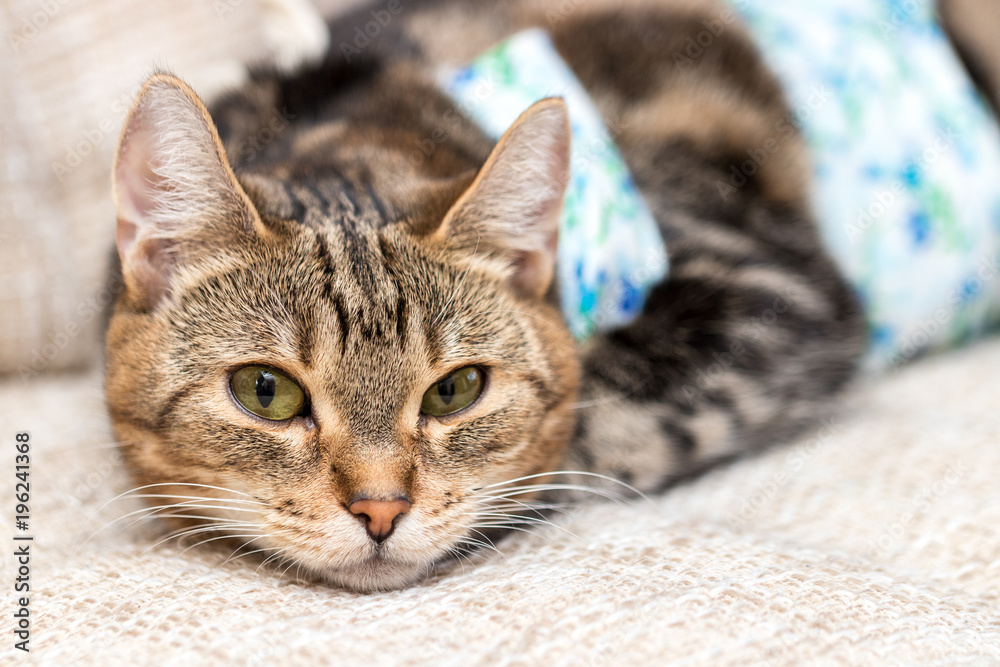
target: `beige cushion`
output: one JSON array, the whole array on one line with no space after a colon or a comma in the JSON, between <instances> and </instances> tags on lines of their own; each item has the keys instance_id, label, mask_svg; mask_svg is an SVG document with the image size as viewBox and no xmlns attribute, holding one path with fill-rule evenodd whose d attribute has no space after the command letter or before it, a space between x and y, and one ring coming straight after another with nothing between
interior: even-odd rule
<instances>
[{"instance_id":1,"label":"beige cushion","mask_svg":"<svg viewBox=\"0 0 1000 667\"><path fill-rule=\"evenodd\" d=\"M0 372L15 372L22 376L93 362L99 351L99 310L112 295L102 290L114 237L114 215L110 197L110 163L125 112L139 84L156 67L169 68L190 81L207 98L245 78L245 62L275 58L287 65L325 50L326 33L322 21L306 0L176 0L169 2L34 0L11 0L0 6L0 34L3 38L0 75L0 257Z\"/></svg>"},{"instance_id":2,"label":"beige cushion","mask_svg":"<svg viewBox=\"0 0 1000 667\"><path fill-rule=\"evenodd\" d=\"M109 521L141 507L135 502L104 503L130 487L107 425L98 369L82 375L48 374L23 382L16 374L0 381L0 438L10 467L14 433L29 429L32 437L32 662L47 665L356 664L661 665L673 660L686 664L994 664L1000 661L1000 416L1000 342L995 342L927 361L858 388L831 429L715 472L646 502L593 504L532 535L520 535L501 545L504 557L486 553L475 565L461 564L406 591L366 596L295 582L293 569L284 580L216 550L158 546L155 526L95 531ZM0 141L4 177L0 181L0 366L14 368L49 335L76 321L83 329L48 365L52 368L83 362L93 355L95 328L78 309L97 289L113 232L106 171L122 109L112 106L137 84L157 55L206 92L240 76L238 63L258 49L254 2L246 0L220 20L208 0L144 3L107 0L102 3L66 3L19 55L0 58ZM96 140L92 155L60 183L51 167L107 118L116 128ZM0 7L0 36L6 36L42 5L36 0L13 0ZM14 480L11 466L0 480L0 496L12 499ZM13 664L14 651L8 627L0 662ZM204 78L194 76L209 60L221 63Z\"/></svg>"}]
</instances>

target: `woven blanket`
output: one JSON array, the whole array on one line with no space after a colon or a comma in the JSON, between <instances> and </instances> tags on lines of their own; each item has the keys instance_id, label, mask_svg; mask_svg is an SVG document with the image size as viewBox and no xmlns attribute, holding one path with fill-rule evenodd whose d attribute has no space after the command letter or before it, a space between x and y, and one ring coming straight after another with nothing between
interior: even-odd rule
<instances>
[{"instance_id":1,"label":"woven blanket","mask_svg":"<svg viewBox=\"0 0 1000 667\"><path fill-rule=\"evenodd\" d=\"M456 665L597 665L1000 664L1000 415L1000 340L928 360L855 388L840 415L797 442L742 461L645 501L588 504L531 534L519 534L469 562L456 563L408 590L363 596L296 580L295 569L282 573L241 558L227 561L229 550L157 542L161 534L152 526L104 525L141 506L109 501L129 486L104 420L98 375L48 376L25 384L14 377L0 385L4 462L0 498L12 499L14 433L31 428L32 470L31 659L41 665ZM12 664L13 596L6 594L0 664ZM4 551L4 586L12 585L15 569L10 526Z\"/></svg>"}]
</instances>

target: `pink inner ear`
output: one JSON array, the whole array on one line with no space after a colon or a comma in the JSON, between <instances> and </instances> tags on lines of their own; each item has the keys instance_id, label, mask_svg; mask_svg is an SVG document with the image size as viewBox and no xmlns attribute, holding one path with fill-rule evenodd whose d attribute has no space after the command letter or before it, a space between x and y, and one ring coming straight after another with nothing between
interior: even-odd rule
<instances>
[{"instance_id":1,"label":"pink inner ear","mask_svg":"<svg viewBox=\"0 0 1000 667\"><path fill-rule=\"evenodd\" d=\"M474 182L447 214L437 233L452 244L469 249L478 248L480 243L487 244L506 258L513 270L510 276L511 284L521 293L537 299L546 293L553 277L560 214L569 174L571 132L566 108L562 101L550 99L538 102L522 114L501 139Z\"/></svg>"},{"instance_id":2,"label":"pink inner ear","mask_svg":"<svg viewBox=\"0 0 1000 667\"><path fill-rule=\"evenodd\" d=\"M129 285L150 308L164 292L177 268L177 263L191 259L192 244L182 253L179 246L203 232L218 233L223 230L235 237L255 230L256 215L231 170L208 111L190 88L174 77L158 74L148 79L129 114L116 157L113 177L117 219L116 237L123 270Z\"/></svg>"},{"instance_id":3,"label":"pink inner ear","mask_svg":"<svg viewBox=\"0 0 1000 667\"><path fill-rule=\"evenodd\" d=\"M117 238L119 253L123 261L135 242L143 226L150 224L149 218L157 204L155 194L162 185L162 179L155 172L152 164L155 159L155 151L153 134L142 121L140 113L136 115L120 149L115 176L115 191L118 208L118 225Z\"/></svg>"},{"instance_id":4,"label":"pink inner ear","mask_svg":"<svg viewBox=\"0 0 1000 667\"><path fill-rule=\"evenodd\" d=\"M538 214L539 219L544 218L553 221L545 238L543 248L530 251L517 253L513 262L514 274L511 280L514 286L523 292L541 296L542 287L550 284L553 278L555 259L557 253L559 230L558 221L561 210L561 199L549 203L541 208Z\"/></svg>"},{"instance_id":5,"label":"pink inner ear","mask_svg":"<svg viewBox=\"0 0 1000 667\"><path fill-rule=\"evenodd\" d=\"M155 230L153 216L158 205L157 195L167 186L163 178L154 171L158 152L156 132L145 123L140 109L134 116L120 147L114 176L117 211L116 242L123 270L132 277L150 307L159 302L168 292L170 267L166 251L169 244L160 238L150 238Z\"/></svg>"},{"instance_id":6,"label":"pink inner ear","mask_svg":"<svg viewBox=\"0 0 1000 667\"><path fill-rule=\"evenodd\" d=\"M542 108L530 120L534 126L527 133L531 159L541 161L530 170L540 180L523 184L524 188L542 188L547 195L539 198L525 216L533 233L541 244L527 252L521 252L515 261L514 284L523 291L541 296L552 281L558 242L559 221L570 170L570 129L564 106Z\"/></svg>"}]
</instances>

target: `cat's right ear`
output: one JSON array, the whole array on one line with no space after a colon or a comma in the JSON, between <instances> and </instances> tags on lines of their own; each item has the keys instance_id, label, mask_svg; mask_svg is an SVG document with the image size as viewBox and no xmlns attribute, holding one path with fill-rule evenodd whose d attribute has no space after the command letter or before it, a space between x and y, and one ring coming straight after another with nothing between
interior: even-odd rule
<instances>
[{"instance_id":1,"label":"cat's right ear","mask_svg":"<svg viewBox=\"0 0 1000 667\"><path fill-rule=\"evenodd\" d=\"M448 212L434 234L440 242L474 252L493 255L503 261L509 285L520 293L537 299L545 294L554 276L559 220L570 171L571 128L565 101L551 97L536 103L520 116L501 138L473 182Z\"/></svg>"},{"instance_id":2,"label":"cat's right ear","mask_svg":"<svg viewBox=\"0 0 1000 667\"><path fill-rule=\"evenodd\" d=\"M127 288L146 309L152 309L170 292L171 282L185 258L201 249L223 247L237 236L263 232L259 217L232 170L209 112L192 89L176 77L160 73L152 76L145 82L127 116L113 163L113 194L117 216L117 247Z\"/></svg>"}]
</instances>

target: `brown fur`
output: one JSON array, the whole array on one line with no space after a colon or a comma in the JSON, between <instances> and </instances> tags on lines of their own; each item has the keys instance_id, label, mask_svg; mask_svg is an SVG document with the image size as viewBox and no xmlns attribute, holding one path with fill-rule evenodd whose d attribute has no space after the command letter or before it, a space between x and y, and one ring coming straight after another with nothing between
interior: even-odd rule
<instances>
[{"instance_id":1,"label":"brown fur","mask_svg":"<svg viewBox=\"0 0 1000 667\"><path fill-rule=\"evenodd\" d=\"M673 56L719 7L699 11L686 1L669 10L551 15L513 3L479 6L435 2L410 14L350 66L338 59L336 36L329 61L290 78L267 71L208 111L186 86L165 74L148 81L125 125L116 166L121 258L127 286L108 329L107 395L109 410L137 484L202 501L177 501L169 513L205 515L204 524L343 586L367 591L406 585L453 551L475 544L537 492L553 489L547 478L510 481L566 468L615 477L651 491L718 460L769 444L810 424L851 374L864 340L857 304L825 253L809 218L802 146L777 86L738 27L732 24L691 70L679 68ZM552 29L557 46L598 102L668 241L672 272L635 323L577 349L553 303L554 220L565 179L566 128L560 102L544 101L525 114L495 147L432 86L425 71L446 58L428 27L467 23L469 43L451 45L456 59L511 30L537 21ZM308 411L285 422L268 422L244 412L229 396L229 375L249 363L276 367L298 382L308 395ZM422 392L453 370L472 363L486 368L487 386L478 403L452 417L432 418L419 412ZM388 540L377 545L346 507L360 494L378 500L405 496L413 503ZM774 136L781 139L779 152L744 186L723 191L732 167ZM163 117L182 130L181 147L164 141ZM136 171L153 175L148 188L128 179ZM760 323L773 307L782 315Z\"/></svg>"},{"instance_id":2,"label":"brown fur","mask_svg":"<svg viewBox=\"0 0 1000 667\"><path fill-rule=\"evenodd\" d=\"M1000 25L1000 6L993 0L938 0L938 10L944 27L974 79L993 107L994 112L1000 112L1000 44L995 36Z\"/></svg>"},{"instance_id":3,"label":"brown fur","mask_svg":"<svg viewBox=\"0 0 1000 667\"><path fill-rule=\"evenodd\" d=\"M419 193L406 193L415 215L377 226L359 215L352 229L317 222L315 226L272 217L264 206L252 207L226 165L221 171L238 194L232 208L212 207L212 225L186 223L169 235L170 258L144 262L127 249L122 256L127 288L118 304L108 334L107 402L120 440L141 445L124 449L139 485L183 482L232 489L236 494L192 487L157 487L159 492L220 498L218 516L238 520L240 499L251 497L261 503L255 530L267 536L254 545L279 550L344 586L368 589L402 585L461 543L477 511L477 488L553 468L562 455L572 429L571 410L578 374L573 344L556 310L533 294L504 286L512 273L498 250L466 233L485 212L469 205L492 169L487 165L444 221L430 232L418 213L438 210L435 202L421 203ZM231 371L252 363L280 368L307 390L312 415L276 424L247 414L230 399L227 384ZM488 369L488 387L481 400L459 417L431 418L418 413L423 391L450 371L473 362ZM414 506L384 547L371 542L345 507L360 494L376 498L406 495ZM159 74L146 84L122 137L122 154L128 156L135 124L156 87L182 91L204 120L208 112L182 82ZM359 150L333 129L312 136L307 144L349 174ZM152 298L138 266L168 262L169 293ZM297 164L310 154L297 151L295 161L272 170L294 181ZM551 278L551 267L534 280L543 289ZM213 129L211 148L225 155Z\"/></svg>"}]
</instances>

